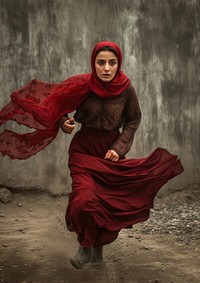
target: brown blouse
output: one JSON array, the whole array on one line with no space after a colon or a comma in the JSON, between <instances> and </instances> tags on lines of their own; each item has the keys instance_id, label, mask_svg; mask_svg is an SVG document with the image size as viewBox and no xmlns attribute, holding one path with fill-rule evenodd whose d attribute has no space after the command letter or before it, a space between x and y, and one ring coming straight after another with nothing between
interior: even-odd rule
<instances>
[{"instance_id":1,"label":"brown blouse","mask_svg":"<svg viewBox=\"0 0 200 283\"><path fill-rule=\"evenodd\" d=\"M85 125L87 127L93 128L99 130L106 130L111 131L116 128L122 128L121 134L111 148L117 152L120 156L124 156L130 149L132 145L133 141L134 135L140 123L141 119L141 113L137 97L134 89L131 84L123 93L115 97L103 99L98 96L94 93L91 93L89 96L81 105L76 111L74 117L75 121ZM67 114L66 117L62 117L59 122L61 129L63 124L67 119Z\"/></svg>"}]
</instances>

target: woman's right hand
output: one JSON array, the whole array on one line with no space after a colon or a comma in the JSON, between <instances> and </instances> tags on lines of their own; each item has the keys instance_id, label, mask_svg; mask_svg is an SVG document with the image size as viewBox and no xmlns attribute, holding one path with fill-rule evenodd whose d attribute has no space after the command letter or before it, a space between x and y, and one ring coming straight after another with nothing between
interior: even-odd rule
<instances>
[{"instance_id":1,"label":"woman's right hand","mask_svg":"<svg viewBox=\"0 0 200 283\"><path fill-rule=\"evenodd\" d=\"M71 134L75 127L75 123L74 118L70 118L66 120L62 126L62 130L66 133L69 134Z\"/></svg>"}]
</instances>

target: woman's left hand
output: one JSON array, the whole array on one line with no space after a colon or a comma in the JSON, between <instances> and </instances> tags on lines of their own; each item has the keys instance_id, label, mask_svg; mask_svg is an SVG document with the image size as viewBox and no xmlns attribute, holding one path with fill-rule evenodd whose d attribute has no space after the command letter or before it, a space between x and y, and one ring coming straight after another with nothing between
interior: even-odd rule
<instances>
[{"instance_id":1,"label":"woman's left hand","mask_svg":"<svg viewBox=\"0 0 200 283\"><path fill-rule=\"evenodd\" d=\"M113 150L108 150L106 154L104 159L107 159L112 161L113 162L117 162L119 159L119 155Z\"/></svg>"}]
</instances>

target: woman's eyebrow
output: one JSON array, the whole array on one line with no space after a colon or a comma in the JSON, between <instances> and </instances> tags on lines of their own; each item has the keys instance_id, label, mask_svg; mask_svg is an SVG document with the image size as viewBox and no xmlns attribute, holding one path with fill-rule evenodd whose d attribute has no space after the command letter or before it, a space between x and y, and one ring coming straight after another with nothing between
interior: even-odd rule
<instances>
[{"instance_id":1,"label":"woman's eyebrow","mask_svg":"<svg viewBox=\"0 0 200 283\"><path fill-rule=\"evenodd\" d=\"M116 58L113 58L109 59L109 61L114 61L118 59ZM98 58L97 60L99 61L99 60L103 61L107 61L106 60L102 58Z\"/></svg>"}]
</instances>

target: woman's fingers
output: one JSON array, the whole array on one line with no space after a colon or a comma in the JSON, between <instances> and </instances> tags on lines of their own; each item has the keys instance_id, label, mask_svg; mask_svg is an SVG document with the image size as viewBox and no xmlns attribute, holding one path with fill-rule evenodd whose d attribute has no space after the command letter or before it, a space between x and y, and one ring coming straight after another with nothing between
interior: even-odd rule
<instances>
[{"instance_id":1,"label":"woman's fingers","mask_svg":"<svg viewBox=\"0 0 200 283\"><path fill-rule=\"evenodd\" d=\"M74 118L68 118L70 119L66 121L71 125L74 125L75 123L75 122Z\"/></svg>"},{"instance_id":2,"label":"woman's fingers","mask_svg":"<svg viewBox=\"0 0 200 283\"><path fill-rule=\"evenodd\" d=\"M74 130L75 126L74 118L68 118L70 119L66 120L63 126L63 128L66 133L70 133Z\"/></svg>"},{"instance_id":3,"label":"woman's fingers","mask_svg":"<svg viewBox=\"0 0 200 283\"><path fill-rule=\"evenodd\" d=\"M119 159L119 155L113 150L108 150L105 156L105 159L111 160L113 162L117 162Z\"/></svg>"}]
</instances>

